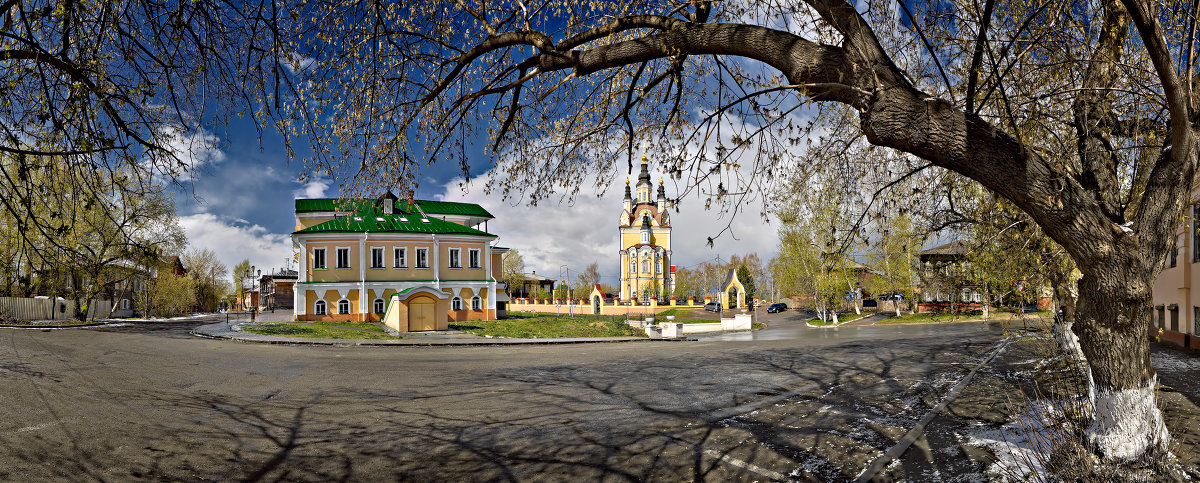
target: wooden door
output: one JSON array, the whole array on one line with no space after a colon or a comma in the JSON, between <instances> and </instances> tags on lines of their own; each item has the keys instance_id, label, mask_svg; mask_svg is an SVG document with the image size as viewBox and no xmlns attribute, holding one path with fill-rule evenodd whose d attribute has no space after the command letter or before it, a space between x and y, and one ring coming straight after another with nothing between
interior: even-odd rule
<instances>
[{"instance_id":1,"label":"wooden door","mask_svg":"<svg viewBox=\"0 0 1200 483\"><path fill-rule=\"evenodd\" d=\"M409 305L409 331L415 331L436 330L436 305L435 301L425 298L422 298L411 301Z\"/></svg>"}]
</instances>

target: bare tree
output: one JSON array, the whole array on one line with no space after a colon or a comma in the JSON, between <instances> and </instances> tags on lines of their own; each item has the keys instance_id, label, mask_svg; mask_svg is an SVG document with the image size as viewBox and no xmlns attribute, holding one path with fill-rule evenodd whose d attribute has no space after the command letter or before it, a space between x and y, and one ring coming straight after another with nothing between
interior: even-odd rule
<instances>
[{"instance_id":1,"label":"bare tree","mask_svg":"<svg viewBox=\"0 0 1200 483\"><path fill-rule=\"evenodd\" d=\"M1097 410L1088 437L1102 455L1125 461L1165 447L1169 437L1154 402L1155 377L1146 340L1151 285L1160 269L1196 173L1197 102L1193 94L1195 17L1189 3L1161 6L1146 0L1037 3L987 1L980 5L872 3L863 11L841 0L755 1L742 4L699 2L543 2L440 3L315 2L307 7L296 49L314 61L302 74L306 88L289 116L293 131L312 134L330 150L319 152L313 168L362 181L349 183L364 189L379 184L413 187L413 174L424 161L451 159L470 175L470 159L486 151L503 169L493 188L523 191L532 203L557 187L575 193L580 171L598 173L601 181L630 168L635 148L664 158L668 174L706 202L738 210L744 193L767 190L774 176L789 170L789 149L814 133L809 100L824 105L817 110L857 113L857 129L871 144L901 151L976 181L1025 212L1072 257L1082 274L1076 327L1091 368Z\"/></svg>"}]
</instances>

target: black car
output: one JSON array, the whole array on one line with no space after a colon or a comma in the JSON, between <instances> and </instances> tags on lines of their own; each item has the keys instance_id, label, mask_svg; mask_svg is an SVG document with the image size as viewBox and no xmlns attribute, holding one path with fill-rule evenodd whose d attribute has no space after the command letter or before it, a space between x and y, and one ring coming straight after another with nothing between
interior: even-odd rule
<instances>
[{"instance_id":1,"label":"black car","mask_svg":"<svg viewBox=\"0 0 1200 483\"><path fill-rule=\"evenodd\" d=\"M775 303L770 305L767 309L767 313L776 313L788 310L787 304L783 303Z\"/></svg>"},{"instance_id":2,"label":"black car","mask_svg":"<svg viewBox=\"0 0 1200 483\"><path fill-rule=\"evenodd\" d=\"M721 304L718 302L711 302L704 305L705 311L717 312L721 312Z\"/></svg>"}]
</instances>

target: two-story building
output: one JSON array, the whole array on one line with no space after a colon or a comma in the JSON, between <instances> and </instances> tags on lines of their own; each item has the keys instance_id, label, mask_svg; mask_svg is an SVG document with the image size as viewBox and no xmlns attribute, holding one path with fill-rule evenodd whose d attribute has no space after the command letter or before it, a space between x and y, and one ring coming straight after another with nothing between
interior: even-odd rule
<instances>
[{"instance_id":1,"label":"two-story building","mask_svg":"<svg viewBox=\"0 0 1200 483\"><path fill-rule=\"evenodd\" d=\"M503 316L506 298L501 280L501 256L508 249L493 246L497 236L486 232L486 222L494 217L486 210L476 204L420 200L412 202L401 200L389 192L377 199L295 199L296 230L292 235L293 243L300 253L298 277L293 290L295 319L299 321L326 320L366 322L380 321L393 303L406 322L399 330L444 330L451 321L490 320Z\"/></svg>"},{"instance_id":2,"label":"two-story building","mask_svg":"<svg viewBox=\"0 0 1200 483\"><path fill-rule=\"evenodd\" d=\"M1173 247L1169 253L1163 268L1153 286L1152 303L1153 308L1151 329L1156 337L1161 329L1161 338L1182 346L1200 348L1200 340L1196 339L1200 331L1200 294L1194 293L1193 289L1200 277L1200 250L1196 250L1200 242L1200 222L1196 221L1200 214L1200 204L1192 204L1190 210L1190 219L1184 219L1177 228Z\"/></svg>"}]
</instances>

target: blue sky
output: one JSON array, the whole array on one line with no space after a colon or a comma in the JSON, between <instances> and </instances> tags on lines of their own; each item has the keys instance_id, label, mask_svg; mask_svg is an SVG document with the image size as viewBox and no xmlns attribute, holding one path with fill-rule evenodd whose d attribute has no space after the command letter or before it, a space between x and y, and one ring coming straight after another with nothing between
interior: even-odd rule
<instances>
[{"instance_id":1,"label":"blue sky","mask_svg":"<svg viewBox=\"0 0 1200 483\"><path fill-rule=\"evenodd\" d=\"M182 143L177 149L189 154L198 169L194 179L175 192L177 211L192 248L210 248L229 269L244 258L265 271L283 268L292 255L290 235L294 228L294 198L339 196L337 181L319 177L303 184L296 181L304 168L302 159L289 159L278 136L270 131L264 132L261 145L251 122L236 119L222 137L209 133L201 139L210 143ZM503 201L483 193L486 172L467 183L466 194L458 186L461 173L455 164L436 164L423 168L417 198L472 202L483 205L497 218L488 223L489 231L500 236L498 245L518 249L523 255L528 271L535 270L541 275L558 276L564 264L572 277L593 261L598 263L604 283L616 284L619 269L617 220L621 210L623 183L618 179L605 194L583 190L573 204L546 202L532 208L515 200ZM726 259L735 254L757 253L765 260L775 255L776 227L761 220L757 203L733 219L733 234L719 237L712 248L706 247L706 238L717 234L730 220L713 211L703 211L701 201L685 199L678 214L673 214L673 252L676 265L686 267L717 258Z\"/></svg>"}]
</instances>

